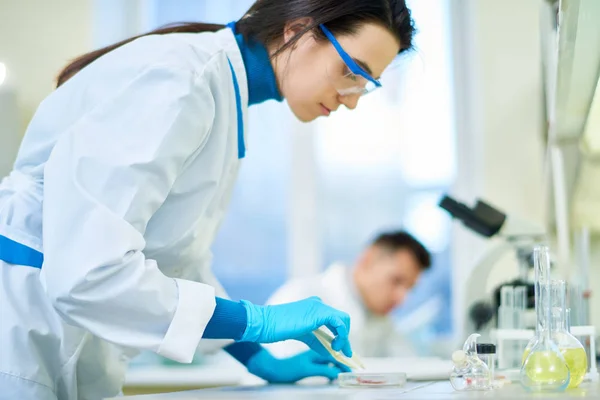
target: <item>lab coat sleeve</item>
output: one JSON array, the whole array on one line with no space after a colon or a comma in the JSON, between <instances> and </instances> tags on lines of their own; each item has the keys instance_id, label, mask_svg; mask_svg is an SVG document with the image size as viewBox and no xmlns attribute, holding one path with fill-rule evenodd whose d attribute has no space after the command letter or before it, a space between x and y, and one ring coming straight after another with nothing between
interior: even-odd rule
<instances>
[{"instance_id":1,"label":"lab coat sleeve","mask_svg":"<svg viewBox=\"0 0 600 400\"><path fill-rule=\"evenodd\" d=\"M226 299L230 299L230 297L220 282L215 275L212 269L213 257L212 251L208 250L210 251L209 257L209 261L205 267L205 269L201 272L202 276L202 282L211 286L215 289L215 293L217 297L225 298Z\"/></svg>"},{"instance_id":2,"label":"lab coat sleeve","mask_svg":"<svg viewBox=\"0 0 600 400\"><path fill-rule=\"evenodd\" d=\"M165 200L173 184L191 157L200 156L212 126L215 104L208 84L192 71L165 66L148 68L84 115L63 134L54 148L45 168L45 183L43 213L44 262L41 277L46 292L58 313L66 323L80 327L103 339L118 345L151 351L180 362L190 362L215 307L215 291L210 285L165 277L154 260L145 258L143 251L145 247L144 231L149 220Z\"/></svg>"}]
</instances>

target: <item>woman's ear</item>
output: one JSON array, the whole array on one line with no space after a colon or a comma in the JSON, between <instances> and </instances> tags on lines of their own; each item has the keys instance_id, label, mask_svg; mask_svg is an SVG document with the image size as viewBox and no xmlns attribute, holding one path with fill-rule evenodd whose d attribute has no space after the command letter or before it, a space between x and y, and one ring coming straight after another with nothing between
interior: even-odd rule
<instances>
[{"instance_id":1,"label":"woman's ear","mask_svg":"<svg viewBox=\"0 0 600 400\"><path fill-rule=\"evenodd\" d=\"M287 22L284 27L284 32L283 36L284 40L284 44L286 44L291 40L304 31L313 21L313 19L309 17L300 18L292 21Z\"/></svg>"}]
</instances>

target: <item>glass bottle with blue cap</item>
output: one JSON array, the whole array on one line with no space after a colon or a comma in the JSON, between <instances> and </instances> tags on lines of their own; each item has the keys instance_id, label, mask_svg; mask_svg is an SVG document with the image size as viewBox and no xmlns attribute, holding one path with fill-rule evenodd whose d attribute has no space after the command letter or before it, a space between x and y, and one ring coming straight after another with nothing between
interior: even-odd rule
<instances>
[{"instance_id":1,"label":"glass bottle with blue cap","mask_svg":"<svg viewBox=\"0 0 600 400\"><path fill-rule=\"evenodd\" d=\"M24 136L12 173L0 183L0 301L3 319L0 325L0 398L68 399L113 397L120 393L128 360L141 351L150 351L179 362L191 362L198 347L208 340L222 347L256 375L272 383L291 383L313 375L334 379L349 368L332 358L329 351L353 357L348 337L350 322L348 315L313 298L273 307L229 300L210 269L210 247L223 215L242 159L251 155L246 148L248 107L269 100L286 101L292 111L301 121L311 121L344 105L353 109L361 96L382 85L376 79L399 54L411 49L414 29L409 10L402 0L258 0L240 20L227 26L197 23L168 26L78 57L59 74L57 88L40 104ZM306 343L312 350L291 358L278 360L259 344L292 339ZM326 349L312 332L326 329L332 334Z\"/></svg>"}]
</instances>

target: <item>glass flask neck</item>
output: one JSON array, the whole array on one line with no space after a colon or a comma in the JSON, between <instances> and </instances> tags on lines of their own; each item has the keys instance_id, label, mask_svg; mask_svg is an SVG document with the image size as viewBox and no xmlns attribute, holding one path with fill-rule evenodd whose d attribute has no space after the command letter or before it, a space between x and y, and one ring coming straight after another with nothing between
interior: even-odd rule
<instances>
[{"instance_id":1,"label":"glass flask neck","mask_svg":"<svg viewBox=\"0 0 600 400\"><path fill-rule=\"evenodd\" d=\"M536 332L539 336L550 339L551 304L550 299L550 266L549 249L544 246L538 246L534 252L535 278L535 305L537 321L536 326Z\"/></svg>"},{"instance_id":2,"label":"glass flask neck","mask_svg":"<svg viewBox=\"0 0 600 400\"><path fill-rule=\"evenodd\" d=\"M553 309L552 312L551 330L557 332L568 332L566 321L565 322L564 310L562 311L558 309Z\"/></svg>"},{"instance_id":3,"label":"glass flask neck","mask_svg":"<svg viewBox=\"0 0 600 400\"><path fill-rule=\"evenodd\" d=\"M537 331L540 337L545 338L550 338L550 334L552 329L552 317L550 303L550 289L548 284L539 284L539 303L536 303L537 323Z\"/></svg>"},{"instance_id":4,"label":"glass flask neck","mask_svg":"<svg viewBox=\"0 0 600 400\"><path fill-rule=\"evenodd\" d=\"M551 315L551 329L554 331L558 331L567 332L566 300L566 281L557 280L555 281L551 281L550 286Z\"/></svg>"}]
</instances>

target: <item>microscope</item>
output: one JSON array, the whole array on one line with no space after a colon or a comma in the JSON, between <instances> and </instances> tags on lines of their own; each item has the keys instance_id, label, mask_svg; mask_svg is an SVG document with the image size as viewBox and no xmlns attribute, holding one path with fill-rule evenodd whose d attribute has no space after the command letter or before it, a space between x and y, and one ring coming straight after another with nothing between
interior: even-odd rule
<instances>
[{"instance_id":1,"label":"microscope","mask_svg":"<svg viewBox=\"0 0 600 400\"><path fill-rule=\"evenodd\" d=\"M533 250L535 246L546 240L546 234L543 228L532 222L509 216L488 203L478 199L474 207L470 207L446 195L441 199L439 206L472 231L486 238L497 237L503 239L500 243L488 251L472 270L465 285L466 290L465 299L470 302L467 307L467 313L463 332L483 332L493 328L492 322L497 315L502 287L507 286L526 286L527 308L534 309L534 286L529 277L533 266ZM491 272L497 263L508 252L514 252L518 263L518 275L513 281L501 283L492 294L486 292L486 283Z\"/></svg>"}]
</instances>

